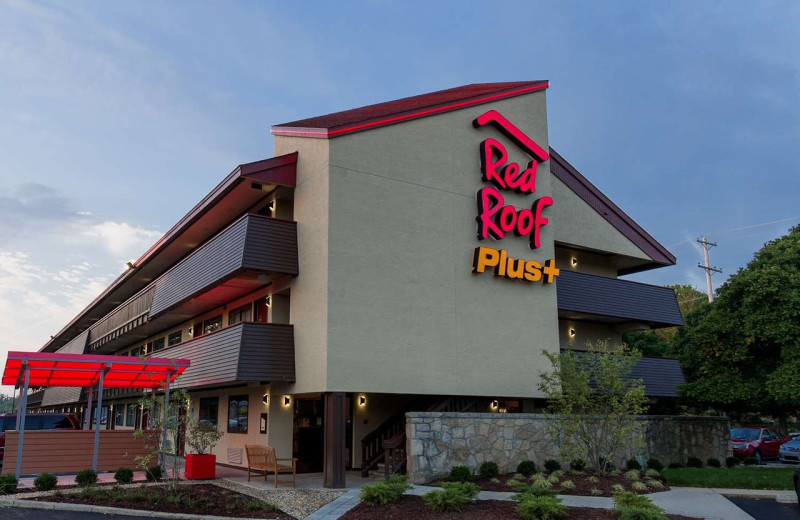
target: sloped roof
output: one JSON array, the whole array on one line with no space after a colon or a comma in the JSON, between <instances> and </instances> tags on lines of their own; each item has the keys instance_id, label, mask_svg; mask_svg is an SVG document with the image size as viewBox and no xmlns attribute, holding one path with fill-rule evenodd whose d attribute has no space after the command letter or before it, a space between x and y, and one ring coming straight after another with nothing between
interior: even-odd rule
<instances>
[{"instance_id":1,"label":"sloped roof","mask_svg":"<svg viewBox=\"0 0 800 520\"><path fill-rule=\"evenodd\" d=\"M330 138L415 119L516 96L548 88L550 83L545 80L472 84L372 105L272 126L271 132L275 135Z\"/></svg>"},{"instance_id":2,"label":"sloped roof","mask_svg":"<svg viewBox=\"0 0 800 520\"><path fill-rule=\"evenodd\" d=\"M677 397L680 385L687 383L678 359L666 358L646 357L642 356L625 379L630 380L642 380L647 397ZM581 350L572 350L578 355L578 359L587 363L592 359L593 353Z\"/></svg>"}]
</instances>

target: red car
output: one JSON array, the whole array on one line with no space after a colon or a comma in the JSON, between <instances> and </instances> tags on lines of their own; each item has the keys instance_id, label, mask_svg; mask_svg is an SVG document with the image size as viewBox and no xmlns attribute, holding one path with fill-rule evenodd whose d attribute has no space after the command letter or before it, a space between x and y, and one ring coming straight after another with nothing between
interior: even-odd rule
<instances>
[{"instance_id":1,"label":"red car","mask_svg":"<svg viewBox=\"0 0 800 520\"><path fill-rule=\"evenodd\" d=\"M74 415L66 413L27 413L25 419L25 431L34 430L73 429L80 429L80 425ZM0 414L0 462L2 462L4 456L5 440L5 430L16 430L17 414Z\"/></svg>"},{"instance_id":2,"label":"red car","mask_svg":"<svg viewBox=\"0 0 800 520\"><path fill-rule=\"evenodd\" d=\"M770 429L759 427L743 427L731 429L731 444L733 455L741 459L750 458L755 458L759 465L765 459L778 459L780 446L785 443L790 441L791 437L785 437Z\"/></svg>"}]
</instances>

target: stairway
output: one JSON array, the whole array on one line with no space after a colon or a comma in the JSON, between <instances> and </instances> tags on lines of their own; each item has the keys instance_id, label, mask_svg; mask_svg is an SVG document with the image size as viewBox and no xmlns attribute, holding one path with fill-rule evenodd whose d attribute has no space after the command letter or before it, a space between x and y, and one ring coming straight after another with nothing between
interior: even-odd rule
<instances>
[{"instance_id":1,"label":"stairway","mask_svg":"<svg viewBox=\"0 0 800 520\"><path fill-rule=\"evenodd\" d=\"M406 448L405 413L415 411L438 412L458 412L462 413L476 411L478 403L478 398L457 396L456 397L422 396L406 406L403 410L395 414L364 437L361 442L362 452L362 476L387 478L396 473L405 473L407 459Z\"/></svg>"}]
</instances>

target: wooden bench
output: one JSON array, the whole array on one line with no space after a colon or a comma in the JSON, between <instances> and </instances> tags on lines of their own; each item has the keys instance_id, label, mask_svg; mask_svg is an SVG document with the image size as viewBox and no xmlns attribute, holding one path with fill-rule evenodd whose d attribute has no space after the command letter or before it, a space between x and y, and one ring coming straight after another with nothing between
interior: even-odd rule
<instances>
[{"instance_id":1,"label":"wooden bench","mask_svg":"<svg viewBox=\"0 0 800 520\"><path fill-rule=\"evenodd\" d=\"M278 488L278 473L292 473L292 485L296 488L296 466L297 458L277 458L275 449L271 447L260 445L245 445L248 467L248 481L250 481L251 474L251 470L259 470L264 471L264 478L266 482L269 473L274 473L275 487ZM291 461L291 465L281 464L280 461Z\"/></svg>"}]
</instances>

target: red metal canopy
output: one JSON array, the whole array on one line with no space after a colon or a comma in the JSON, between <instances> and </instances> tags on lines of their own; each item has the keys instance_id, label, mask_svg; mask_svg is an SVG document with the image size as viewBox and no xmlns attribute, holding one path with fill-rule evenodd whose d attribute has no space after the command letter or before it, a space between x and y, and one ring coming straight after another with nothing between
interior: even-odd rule
<instances>
[{"instance_id":1,"label":"red metal canopy","mask_svg":"<svg viewBox=\"0 0 800 520\"><path fill-rule=\"evenodd\" d=\"M29 367L28 386L33 387L94 387L100 382L100 373L104 372L102 387L107 388L127 388L148 389L162 387L168 382L172 383L190 364L189 359L155 358L151 357L144 359L126 356L95 355L9 351L2 379L2 385L21 386L24 378L23 365Z\"/></svg>"}]
</instances>

